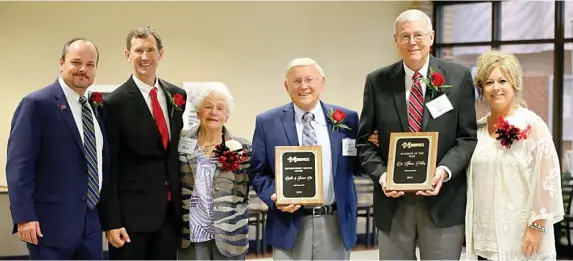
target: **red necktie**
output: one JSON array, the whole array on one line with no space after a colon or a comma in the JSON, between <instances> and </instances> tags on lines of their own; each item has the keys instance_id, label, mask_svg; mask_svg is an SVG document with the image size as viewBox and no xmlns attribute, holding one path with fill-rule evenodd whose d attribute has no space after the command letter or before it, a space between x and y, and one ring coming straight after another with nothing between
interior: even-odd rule
<instances>
[{"instance_id":1,"label":"red necktie","mask_svg":"<svg viewBox=\"0 0 573 261\"><path fill-rule=\"evenodd\" d=\"M411 89L409 98L408 115L408 123L410 132L419 132L421 128L422 118L424 111L423 103L424 99L422 89L419 78L422 75L418 72L415 72L412 78L413 80L413 84Z\"/></svg>"},{"instance_id":2,"label":"red necktie","mask_svg":"<svg viewBox=\"0 0 573 261\"><path fill-rule=\"evenodd\" d=\"M165 149L167 148L169 137L168 129L165 118L157 97L157 88L153 88L150 92L152 106L152 110L154 118L155 118L156 124L161 135L163 144Z\"/></svg>"},{"instance_id":3,"label":"red necktie","mask_svg":"<svg viewBox=\"0 0 573 261\"><path fill-rule=\"evenodd\" d=\"M157 88L153 88L150 92L152 109L152 112L156 122L156 124L161 135L164 148L165 149L167 149L167 147L169 139L169 133L165 118L157 97ZM168 194L168 201L172 200L171 199L171 192L169 189Z\"/></svg>"}]
</instances>

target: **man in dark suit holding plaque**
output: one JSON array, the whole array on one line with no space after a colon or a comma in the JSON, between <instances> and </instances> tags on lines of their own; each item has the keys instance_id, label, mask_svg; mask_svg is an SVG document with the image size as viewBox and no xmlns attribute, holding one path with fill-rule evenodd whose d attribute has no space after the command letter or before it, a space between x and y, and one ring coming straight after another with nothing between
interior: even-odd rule
<instances>
[{"instance_id":1,"label":"man in dark suit holding plaque","mask_svg":"<svg viewBox=\"0 0 573 261\"><path fill-rule=\"evenodd\" d=\"M357 112L322 102L319 97L324 85L325 76L320 66L310 58L297 58L288 65L284 84L292 102L257 115L252 147L250 178L253 188L268 207L266 230L267 242L273 246L275 260L329 259L331 260L350 259L350 250L356 243L356 195L353 176L358 173L359 165L354 144L359 121ZM323 204L318 206L303 206L295 204L276 205L278 191L286 190L285 179L275 180L275 173L282 171L275 168L275 146L311 146L320 145L322 152L322 184L315 184L323 189Z\"/></svg>"},{"instance_id":2,"label":"man in dark suit holding plaque","mask_svg":"<svg viewBox=\"0 0 573 261\"><path fill-rule=\"evenodd\" d=\"M396 19L394 38L403 60L368 74L365 85L363 106L357 141L358 156L364 172L370 175L376 186L374 193L375 224L379 229L379 252L381 260L415 259L416 242L420 250L420 259L435 260L442 259L459 260L463 243L466 196L466 175L465 170L476 145L475 95L470 71L466 67L435 58L429 54L434 37L431 20L426 14L418 10L407 10ZM403 191L389 191L385 190L390 143L390 134L394 132L437 132L438 136L435 174L432 181L433 189L410 193ZM377 131L379 147L368 141L369 135Z\"/></svg>"}]
</instances>

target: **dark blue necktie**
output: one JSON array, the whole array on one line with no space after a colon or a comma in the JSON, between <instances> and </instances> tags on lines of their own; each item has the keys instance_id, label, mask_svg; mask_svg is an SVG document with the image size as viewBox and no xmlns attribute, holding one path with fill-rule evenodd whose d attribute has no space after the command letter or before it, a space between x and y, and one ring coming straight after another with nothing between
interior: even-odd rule
<instances>
[{"instance_id":1,"label":"dark blue necktie","mask_svg":"<svg viewBox=\"0 0 573 261\"><path fill-rule=\"evenodd\" d=\"M90 209L94 209L99 200L99 184L98 169L97 152L94 122L94 118L86 98L87 97L81 96L79 101L82 106L82 120L84 139L84 149L88 170L88 197L87 204Z\"/></svg>"}]
</instances>

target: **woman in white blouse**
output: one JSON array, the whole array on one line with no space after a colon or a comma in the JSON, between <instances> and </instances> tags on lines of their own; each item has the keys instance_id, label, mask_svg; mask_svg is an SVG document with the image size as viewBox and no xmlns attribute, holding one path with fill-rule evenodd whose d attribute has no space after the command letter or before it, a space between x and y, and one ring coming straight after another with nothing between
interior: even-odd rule
<instances>
[{"instance_id":1,"label":"woman in white blouse","mask_svg":"<svg viewBox=\"0 0 573 261\"><path fill-rule=\"evenodd\" d=\"M478 121L478 142L468 169L468 196L466 218L466 259L514 260L524 259L547 260L556 260L553 224L562 220L564 212L560 178L561 174L558 156L548 127L540 117L526 108L521 98L522 86L522 72L518 60L512 55L494 51L490 51L478 57L475 83L480 92L480 96L489 106L490 112ZM516 127L513 138L500 134L498 129L506 129ZM498 125L499 120L507 121L505 128Z\"/></svg>"}]
</instances>

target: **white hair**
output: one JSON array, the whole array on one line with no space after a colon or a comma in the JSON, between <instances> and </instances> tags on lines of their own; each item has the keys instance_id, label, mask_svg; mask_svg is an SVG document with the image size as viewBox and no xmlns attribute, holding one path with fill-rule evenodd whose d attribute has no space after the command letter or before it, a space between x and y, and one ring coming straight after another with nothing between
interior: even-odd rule
<instances>
[{"instance_id":1,"label":"white hair","mask_svg":"<svg viewBox=\"0 0 573 261\"><path fill-rule=\"evenodd\" d=\"M323 77L325 76L323 69L318 64L317 62L310 58L296 58L289 62L289 63L286 68L285 76L286 75L288 75L289 71L293 68L299 66L305 66L314 65Z\"/></svg>"},{"instance_id":2,"label":"white hair","mask_svg":"<svg viewBox=\"0 0 573 261\"><path fill-rule=\"evenodd\" d=\"M425 21L427 27L431 32L433 29L432 22L429 16L425 13L424 12L417 9L410 9L401 13L396 19L394 25L394 32L396 35L397 31L398 24L405 22Z\"/></svg>"},{"instance_id":3,"label":"white hair","mask_svg":"<svg viewBox=\"0 0 573 261\"><path fill-rule=\"evenodd\" d=\"M194 105L195 111L199 111L203 105L205 98L211 94L215 93L220 95L223 97L226 104L227 112L230 116L234 109L234 100L229 90L225 85L221 84L216 84L214 85L209 85L200 90L197 95L194 99Z\"/></svg>"}]
</instances>

